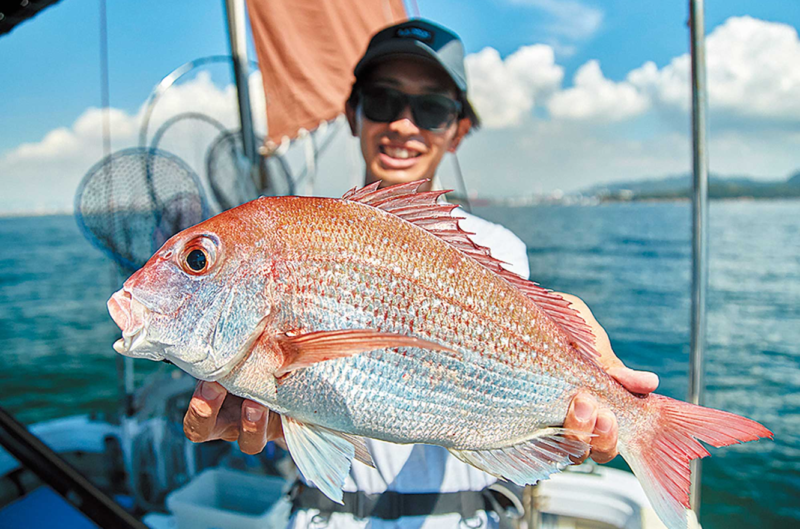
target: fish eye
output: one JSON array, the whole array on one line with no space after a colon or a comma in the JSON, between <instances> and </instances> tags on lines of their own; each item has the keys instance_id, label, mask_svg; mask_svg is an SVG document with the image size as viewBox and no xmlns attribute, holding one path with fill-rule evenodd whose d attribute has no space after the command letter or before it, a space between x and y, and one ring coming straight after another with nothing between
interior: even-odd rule
<instances>
[{"instance_id":1,"label":"fish eye","mask_svg":"<svg viewBox=\"0 0 800 529\"><path fill-rule=\"evenodd\" d=\"M202 271L206 267L207 261L206 255L203 251L198 249L194 249L187 255L186 260L187 265L193 270L197 272Z\"/></svg>"},{"instance_id":2,"label":"fish eye","mask_svg":"<svg viewBox=\"0 0 800 529\"><path fill-rule=\"evenodd\" d=\"M195 238L187 242L178 256L178 263L185 272L191 275L202 275L208 273L214 265L217 255L217 242L213 237L203 235Z\"/></svg>"}]
</instances>

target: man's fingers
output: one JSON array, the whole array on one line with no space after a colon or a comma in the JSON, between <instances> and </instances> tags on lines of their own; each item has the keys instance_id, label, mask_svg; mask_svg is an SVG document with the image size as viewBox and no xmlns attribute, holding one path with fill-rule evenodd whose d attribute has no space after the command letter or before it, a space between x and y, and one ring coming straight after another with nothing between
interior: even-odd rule
<instances>
[{"instance_id":1,"label":"man's fingers","mask_svg":"<svg viewBox=\"0 0 800 529\"><path fill-rule=\"evenodd\" d=\"M240 425L242 414L242 403L244 399L235 395L227 394L218 415L212 438L228 441L237 441L240 431Z\"/></svg>"},{"instance_id":2,"label":"man's fingers","mask_svg":"<svg viewBox=\"0 0 800 529\"><path fill-rule=\"evenodd\" d=\"M239 441L240 449L246 454L256 454L263 450L267 439L267 423L269 414L268 409L254 402L231 395L218 383L208 382L200 382L197 386L184 419L184 433L192 442L202 442L217 439L229 441ZM278 423L276 432L283 434Z\"/></svg>"},{"instance_id":3,"label":"man's fingers","mask_svg":"<svg viewBox=\"0 0 800 529\"><path fill-rule=\"evenodd\" d=\"M581 440L587 443L591 443L591 434L593 433L598 415L598 409L596 401L590 396L583 394L578 394L572 401L564 422L564 428L582 433L586 435L568 435L564 437ZM577 464L582 462L590 455L588 450L580 457L571 457L572 461Z\"/></svg>"},{"instance_id":4,"label":"man's fingers","mask_svg":"<svg viewBox=\"0 0 800 529\"><path fill-rule=\"evenodd\" d=\"M617 449L618 427L615 416L610 410L605 409L598 411L594 431L595 436L591 441L591 458L598 463L607 463L616 457L617 453Z\"/></svg>"},{"instance_id":5,"label":"man's fingers","mask_svg":"<svg viewBox=\"0 0 800 529\"><path fill-rule=\"evenodd\" d=\"M249 400L246 400L242 403L241 416L242 417L238 440L241 451L247 454L256 454L262 451L267 442L267 426L269 411L266 407Z\"/></svg>"},{"instance_id":6,"label":"man's fingers","mask_svg":"<svg viewBox=\"0 0 800 529\"><path fill-rule=\"evenodd\" d=\"M267 426L267 441L278 441L283 442L285 441L282 427L282 423L281 416L276 413L270 413Z\"/></svg>"},{"instance_id":7,"label":"man's fingers","mask_svg":"<svg viewBox=\"0 0 800 529\"><path fill-rule=\"evenodd\" d=\"M201 382L197 385L184 418L184 431L187 438L194 442L202 442L212 439L219 411L227 391L220 385L212 382Z\"/></svg>"},{"instance_id":8,"label":"man's fingers","mask_svg":"<svg viewBox=\"0 0 800 529\"><path fill-rule=\"evenodd\" d=\"M624 366L611 367L606 372L610 375L632 393L645 394L651 393L656 390L659 384L659 378L655 373L644 371L637 371Z\"/></svg>"}]
</instances>

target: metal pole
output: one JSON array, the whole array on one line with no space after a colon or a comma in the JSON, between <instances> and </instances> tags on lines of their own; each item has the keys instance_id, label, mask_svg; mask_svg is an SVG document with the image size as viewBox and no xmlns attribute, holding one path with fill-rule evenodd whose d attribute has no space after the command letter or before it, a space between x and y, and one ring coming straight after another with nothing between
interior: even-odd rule
<instances>
[{"instance_id":1,"label":"metal pole","mask_svg":"<svg viewBox=\"0 0 800 529\"><path fill-rule=\"evenodd\" d=\"M245 16L245 7L244 0L225 0L225 4L232 60L237 91L244 153L250 164L250 172L252 177L258 177L258 154L255 139L248 82L248 65L246 41ZM258 186L262 182L255 181Z\"/></svg>"},{"instance_id":2,"label":"metal pole","mask_svg":"<svg viewBox=\"0 0 800 529\"><path fill-rule=\"evenodd\" d=\"M91 483L76 470L68 464L0 406L0 444L25 467L31 470L37 477L102 528L129 529L147 529L145 525L137 520Z\"/></svg>"},{"instance_id":3,"label":"metal pole","mask_svg":"<svg viewBox=\"0 0 800 529\"><path fill-rule=\"evenodd\" d=\"M540 529L542 524L540 507L539 502L539 489L537 485L526 485L523 490L523 498L524 518L527 529Z\"/></svg>"},{"instance_id":4,"label":"metal pole","mask_svg":"<svg viewBox=\"0 0 800 529\"><path fill-rule=\"evenodd\" d=\"M707 105L707 93L705 63L704 18L703 0L689 0L690 20L692 80L692 124L693 146L693 200L692 205L693 227L692 250L693 265L692 276L691 345L691 367L689 379L689 401L695 404L702 404L704 399L704 357L706 337L706 296L708 277L708 235L707 231L708 205L707 200L708 176L707 125L706 119ZM695 513L699 519L701 470L700 459L692 461L692 484L690 494L690 502Z\"/></svg>"}]
</instances>

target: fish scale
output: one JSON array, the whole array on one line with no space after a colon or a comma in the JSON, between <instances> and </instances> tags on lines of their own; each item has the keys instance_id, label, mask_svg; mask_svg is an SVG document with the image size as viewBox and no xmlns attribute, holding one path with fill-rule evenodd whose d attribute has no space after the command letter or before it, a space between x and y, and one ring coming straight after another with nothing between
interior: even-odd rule
<instances>
[{"instance_id":1,"label":"fish scale","mask_svg":"<svg viewBox=\"0 0 800 529\"><path fill-rule=\"evenodd\" d=\"M335 238L318 237L321 232L307 227L311 234L310 247L319 249L302 261L284 263L295 284L282 293L293 313L292 317L304 322L307 330L376 327L385 332L411 332L411 321L415 335L453 346L463 355L446 368L440 355L435 353L425 362L417 358L421 350L385 351L388 367L373 353L329 362L309 368L279 389L279 398L307 420L322 411L331 421L325 426L343 428L351 422L349 417L335 417L336 410L305 409L305 402L331 402L326 396L309 395L309 390L287 392L288 385L306 388L333 387L340 394L358 396L358 412L365 417L394 417L410 402L424 402L426 406L415 406L416 412L448 431L447 443L460 448L497 447L498 437L483 439L475 433L483 431L519 437L541 425L557 423L563 416L568 398L563 398L559 411L552 405L567 391L575 392L576 384L524 370L504 372L492 363L498 358L507 360L499 365L520 366L523 359L534 357L522 342L513 343L478 315L474 306L471 311L447 298L435 297L436 287L456 291L455 273L405 274L409 260L395 253L390 266L380 269L355 262L349 257L354 254L387 258L380 253L402 251L403 243L381 247L376 242L387 243L380 233L371 240L362 237L363 244L378 246L372 251L330 251L338 246ZM440 429L411 416L418 425L412 438L405 427L380 434L369 424L353 433L399 442L434 442ZM403 306L411 307L410 300L433 299L428 313L403 314ZM494 313L514 315L505 298L498 298L502 304ZM356 382L362 378L353 373L365 373L370 382L363 386ZM343 377L336 364L345 364L350 378ZM485 333L474 331L477 322L483 322ZM505 414L497 414L496 409L521 410ZM485 356L481 363L464 362L468 357L478 360ZM478 294L467 289L464 299ZM512 327L507 319L496 326ZM454 414L454 410L468 411L468 415ZM488 422L492 428L478 428ZM468 277L462 284L471 285Z\"/></svg>"},{"instance_id":2,"label":"fish scale","mask_svg":"<svg viewBox=\"0 0 800 529\"><path fill-rule=\"evenodd\" d=\"M123 354L155 360L167 359L200 379L218 381L231 393L260 402L280 415L287 446L304 477L334 501L342 501L342 487L353 459L370 464L363 436L401 443L427 443L445 447L459 459L489 473L522 484L534 483L561 469L589 447L562 426L573 396L584 390L616 415L619 428L618 449L639 479L654 508L669 529L686 528L688 507L689 460L709 455L699 441L721 446L773 436L769 430L749 419L655 395L632 395L600 367L592 333L584 320L562 298L512 274L461 231L451 213L453 206L437 202L440 192L418 192L421 181L380 189L375 185L346 193L342 200L299 197L262 198L222 214L174 236L109 301L110 314L124 332L114 349ZM205 260L188 259L200 250Z\"/></svg>"}]
</instances>

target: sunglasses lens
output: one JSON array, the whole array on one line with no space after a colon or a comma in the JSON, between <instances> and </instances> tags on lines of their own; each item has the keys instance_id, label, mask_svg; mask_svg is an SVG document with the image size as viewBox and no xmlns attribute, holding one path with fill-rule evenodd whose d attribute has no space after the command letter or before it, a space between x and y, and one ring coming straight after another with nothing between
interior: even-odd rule
<instances>
[{"instance_id":1,"label":"sunglasses lens","mask_svg":"<svg viewBox=\"0 0 800 529\"><path fill-rule=\"evenodd\" d=\"M434 95L424 95L416 97L412 107L414 117L419 127L429 130L434 130L446 128L456 116L458 113L457 103L453 100L444 96Z\"/></svg>"},{"instance_id":2,"label":"sunglasses lens","mask_svg":"<svg viewBox=\"0 0 800 529\"><path fill-rule=\"evenodd\" d=\"M386 87L375 86L364 88L361 93L361 100L364 116L371 121L385 123L397 119L405 107L410 104L415 123L421 128L434 131L446 128L459 113L459 103L443 95L427 94L414 96Z\"/></svg>"},{"instance_id":3,"label":"sunglasses lens","mask_svg":"<svg viewBox=\"0 0 800 529\"><path fill-rule=\"evenodd\" d=\"M362 90L362 107L365 117L372 121L384 123L392 121L398 117L402 111L406 103L405 96L400 92L391 89L379 87L372 87Z\"/></svg>"}]
</instances>

